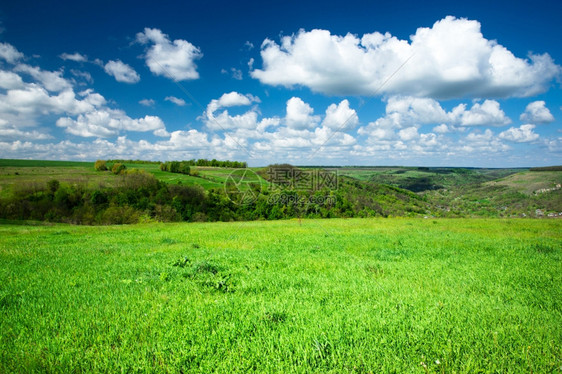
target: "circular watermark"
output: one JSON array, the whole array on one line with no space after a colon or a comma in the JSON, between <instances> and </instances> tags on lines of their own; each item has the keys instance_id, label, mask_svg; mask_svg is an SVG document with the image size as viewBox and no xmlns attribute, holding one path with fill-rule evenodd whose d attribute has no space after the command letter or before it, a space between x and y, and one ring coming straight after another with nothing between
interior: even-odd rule
<instances>
[{"instance_id":1,"label":"circular watermark","mask_svg":"<svg viewBox=\"0 0 562 374\"><path fill-rule=\"evenodd\" d=\"M240 205L246 205L251 204L256 201L262 190L262 180L259 175L250 169L234 169L228 176L224 185L224 189L227 196L233 203Z\"/></svg>"}]
</instances>

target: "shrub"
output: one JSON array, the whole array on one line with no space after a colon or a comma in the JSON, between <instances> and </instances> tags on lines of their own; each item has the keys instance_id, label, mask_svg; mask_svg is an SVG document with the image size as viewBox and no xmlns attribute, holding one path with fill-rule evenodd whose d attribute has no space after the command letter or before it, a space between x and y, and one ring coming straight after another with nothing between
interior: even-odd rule
<instances>
[{"instance_id":1,"label":"shrub","mask_svg":"<svg viewBox=\"0 0 562 374\"><path fill-rule=\"evenodd\" d=\"M95 170L100 171L107 171L108 169L105 160L97 160L95 163L94 168L95 166Z\"/></svg>"},{"instance_id":2,"label":"shrub","mask_svg":"<svg viewBox=\"0 0 562 374\"><path fill-rule=\"evenodd\" d=\"M126 166L123 164L119 163L115 163L112 168L112 173L116 175L122 174L126 169Z\"/></svg>"},{"instance_id":3,"label":"shrub","mask_svg":"<svg viewBox=\"0 0 562 374\"><path fill-rule=\"evenodd\" d=\"M53 194L58 190L60 186L60 182L54 178L47 183L47 187L50 193Z\"/></svg>"}]
</instances>

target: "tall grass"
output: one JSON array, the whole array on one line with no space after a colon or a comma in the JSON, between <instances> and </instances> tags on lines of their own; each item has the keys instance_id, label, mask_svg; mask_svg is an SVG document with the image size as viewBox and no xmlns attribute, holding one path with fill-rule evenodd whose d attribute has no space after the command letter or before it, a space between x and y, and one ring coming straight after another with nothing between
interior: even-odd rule
<instances>
[{"instance_id":1,"label":"tall grass","mask_svg":"<svg viewBox=\"0 0 562 374\"><path fill-rule=\"evenodd\" d=\"M0 372L222 372L401 372L557 372L561 368L562 314L561 220L474 220L342 219L290 221L198 224L154 224L114 227L32 226L0 225Z\"/></svg>"}]
</instances>

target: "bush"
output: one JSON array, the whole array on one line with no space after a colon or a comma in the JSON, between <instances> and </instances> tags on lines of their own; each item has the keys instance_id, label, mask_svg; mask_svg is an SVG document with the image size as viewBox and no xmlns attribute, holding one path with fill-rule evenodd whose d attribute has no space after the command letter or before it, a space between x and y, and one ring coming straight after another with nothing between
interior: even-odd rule
<instances>
[{"instance_id":1,"label":"bush","mask_svg":"<svg viewBox=\"0 0 562 374\"><path fill-rule=\"evenodd\" d=\"M58 190L60 186L60 182L58 180L54 179L48 181L47 183L47 187L50 193L53 194Z\"/></svg>"},{"instance_id":2,"label":"bush","mask_svg":"<svg viewBox=\"0 0 562 374\"><path fill-rule=\"evenodd\" d=\"M112 173L116 175L122 174L126 169L126 166L123 164L119 163L115 163L112 168Z\"/></svg>"},{"instance_id":3,"label":"bush","mask_svg":"<svg viewBox=\"0 0 562 374\"><path fill-rule=\"evenodd\" d=\"M108 169L105 160L97 160L95 163L94 168L95 166L95 170L100 171L107 171Z\"/></svg>"}]
</instances>

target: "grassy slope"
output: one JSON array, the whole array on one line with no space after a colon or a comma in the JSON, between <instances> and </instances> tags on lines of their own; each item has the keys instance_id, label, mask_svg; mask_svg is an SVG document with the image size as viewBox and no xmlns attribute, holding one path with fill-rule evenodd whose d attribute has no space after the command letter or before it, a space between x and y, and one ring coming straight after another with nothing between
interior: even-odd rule
<instances>
[{"instance_id":1,"label":"grassy slope","mask_svg":"<svg viewBox=\"0 0 562 374\"><path fill-rule=\"evenodd\" d=\"M553 188L558 184L562 183L562 172L558 171L546 171L536 172L528 171L519 173L487 183L489 185L496 186L494 185L505 186L522 193L529 195L538 190L545 188Z\"/></svg>"},{"instance_id":2,"label":"grassy slope","mask_svg":"<svg viewBox=\"0 0 562 374\"><path fill-rule=\"evenodd\" d=\"M119 178L109 172L98 172L94 170L94 163L80 162L29 160L14 160L0 159L0 197L7 197L20 185L26 187L31 185L44 186L50 179L56 179L65 184L82 183L94 188L99 185L114 186L118 183ZM175 184L180 183L184 185L201 185L204 189L223 188L225 180L234 169L206 167L193 167L200 173L199 177L191 176L160 171L158 164L126 164L127 168L141 169L154 174L156 178L167 183Z\"/></svg>"},{"instance_id":3,"label":"grassy slope","mask_svg":"<svg viewBox=\"0 0 562 374\"><path fill-rule=\"evenodd\" d=\"M553 372L561 368L562 314L562 221L555 220L461 220L352 219L227 223L201 224L158 224L116 227L28 226L0 225L0 372L36 370L62 372L80 371L235 372L423 372L422 361L430 372Z\"/></svg>"},{"instance_id":4,"label":"grassy slope","mask_svg":"<svg viewBox=\"0 0 562 374\"><path fill-rule=\"evenodd\" d=\"M348 176L360 180L386 184L418 192L443 188L454 188L469 184L480 183L504 177L522 171L519 169L466 169L444 168L428 168L402 167L389 167L355 168L351 167L337 169L338 174Z\"/></svg>"}]
</instances>

